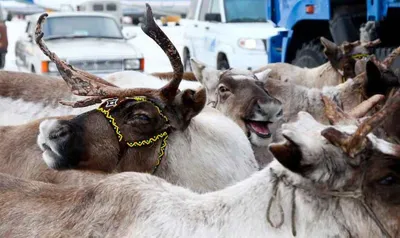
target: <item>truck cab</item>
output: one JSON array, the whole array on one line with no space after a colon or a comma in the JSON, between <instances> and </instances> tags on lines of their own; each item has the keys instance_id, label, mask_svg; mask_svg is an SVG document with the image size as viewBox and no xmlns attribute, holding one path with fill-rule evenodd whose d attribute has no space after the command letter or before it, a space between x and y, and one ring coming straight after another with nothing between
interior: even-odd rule
<instances>
[{"instance_id":1,"label":"truck cab","mask_svg":"<svg viewBox=\"0 0 400 238\"><path fill-rule=\"evenodd\" d=\"M270 62L285 62L294 64L303 67L315 67L326 62L326 58L322 50L323 49L319 39L322 36L334 42L338 45L345 41L352 42L360 39L360 28L363 28L365 33L361 38L366 38L372 40L379 38L382 42L373 52L379 60L385 58L393 49L399 45L400 39L400 35L395 33L397 26L400 21L400 0L310 0L306 1L296 0L287 0L283 1L275 0L267 0L268 13L269 19L281 27L286 29L277 36L269 40L269 57ZM400 60L397 60L392 67L399 65ZM369 26L366 28L364 27L367 22Z\"/></svg>"},{"instance_id":2,"label":"truck cab","mask_svg":"<svg viewBox=\"0 0 400 238\"><path fill-rule=\"evenodd\" d=\"M271 21L267 20L267 8L265 0L192 0L187 17L187 21L184 27L183 61L186 71L190 71L190 57L194 57L209 66L219 69L237 68L250 69L258 68L268 63L267 46L267 40L278 33L280 29Z\"/></svg>"}]
</instances>

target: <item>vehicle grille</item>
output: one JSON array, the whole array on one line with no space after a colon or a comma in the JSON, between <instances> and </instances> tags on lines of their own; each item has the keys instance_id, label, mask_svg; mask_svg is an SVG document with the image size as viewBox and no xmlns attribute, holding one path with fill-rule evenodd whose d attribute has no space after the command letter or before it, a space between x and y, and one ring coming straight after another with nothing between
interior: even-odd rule
<instances>
[{"instance_id":1,"label":"vehicle grille","mask_svg":"<svg viewBox=\"0 0 400 238\"><path fill-rule=\"evenodd\" d=\"M81 69L85 71L100 72L109 72L120 71L124 70L124 67L123 60L73 60L68 62L68 63L77 68Z\"/></svg>"}]
</instances>

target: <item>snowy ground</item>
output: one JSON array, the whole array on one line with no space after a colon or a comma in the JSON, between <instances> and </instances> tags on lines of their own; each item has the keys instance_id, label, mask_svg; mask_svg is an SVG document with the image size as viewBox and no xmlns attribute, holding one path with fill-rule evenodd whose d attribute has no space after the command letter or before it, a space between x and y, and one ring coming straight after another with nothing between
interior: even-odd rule
<instances>
[{"instance_id":1,"label":"snowy ground","mask_svg":"<svg viewBox=\"0 0 400 238\"><path fill-rule=\"evenodd\" d=\"M140 27L130 25L125 28L130 28L137 33L137 37L128 42L134 45L141 50L144 55L145 59L145 72L150 73L155 72L159 72L172 71L172 68L169 63L168 59L164 53L158 45L146 35L142 31ZM21 20L17 19L13 19L12 21L7 21L8 37L9 42L8 51L6 58L6 64L4 69L6 70L19 71L15 63L15 42L17 41L21 34L23 34L26 26L26 21ZM181 20L181 26L176 26L172 24L166 27L160 26L161 28L167 35L175 45L182 56L183 32L183 25L185 24L185 20Z\"/></svg>"}]
</instances>

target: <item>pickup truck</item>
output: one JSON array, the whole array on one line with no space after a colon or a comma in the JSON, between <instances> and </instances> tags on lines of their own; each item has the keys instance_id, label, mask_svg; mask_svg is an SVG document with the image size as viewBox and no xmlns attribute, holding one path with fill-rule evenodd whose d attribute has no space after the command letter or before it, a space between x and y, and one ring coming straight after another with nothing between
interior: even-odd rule
<instances>
[{"instance_id":1,"label":"pickup truck","mask_svg":"<svg viewBox=\"0 0 400 238\"><path fill-rule=\"evenodd\" d=\"M267 42L269 38L277 35L279 31L284 29L277 28L275 24L267 19L267 6L265 0L192 0L190 5L184 30L183 60L185 71L191 71L189 57L194 57L209 66L219 69L237 68L248 69L256 69L269 63L267 48Z\"/></svg>"},{"instance_id":2,"label":"pickup truck","mask_svg":"<svg viewBox=\"0 0 400 238\"><path fill-rule=\"evenodd\" d=\"M51 12L43 25L44 39L50 50L54 52L62 59L71 65L99 76L104 76L111 73L126 70L131 70L144 71L144 61L143 54L135 47L126 41L136 36L135 32L125 31L125 36L122 31L122 27L115 17L109 14L93 12ZM54 63L50 62L47 56L45 56L34 41L34 32L37 21L40 14L35 14L27 17L27 24L25 33L21 38L17 40L15 48L16 59L16 63L19 69L39 74L44 74L58 76L58 71Z\"/></svg>"}]
</instances>

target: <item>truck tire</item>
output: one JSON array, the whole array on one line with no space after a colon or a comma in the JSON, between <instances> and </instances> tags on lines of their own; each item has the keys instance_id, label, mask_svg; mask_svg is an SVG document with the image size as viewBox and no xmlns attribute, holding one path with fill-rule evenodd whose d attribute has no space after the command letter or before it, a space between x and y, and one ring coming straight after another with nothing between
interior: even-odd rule
<instances>
[{"instance_id":1,"label":"truck tire","mask_svg":"<svg viewBox=\"0 0 400 238\"><path fill-rule=\"evenodd\" d=\"M5 67L6 59L6 54L4 53L2 54L0 54L0 69L3 69Z\"/></svg>"},{"instance_id":2,"label":"truck tire","mask_svg":"<svg viewBox=\"0 0 400 238\"><path fill-rule=\"evenodd\" d=\"M310 42L304 43L301 48L296 51L296 55L294 59L292 60L292 64L302 67L313 68L323 64L328 61L327 60L327 59L323 52L323 47L321 43L320 44L319 39L317 39Z\"/></svg>"}]
</instances>

